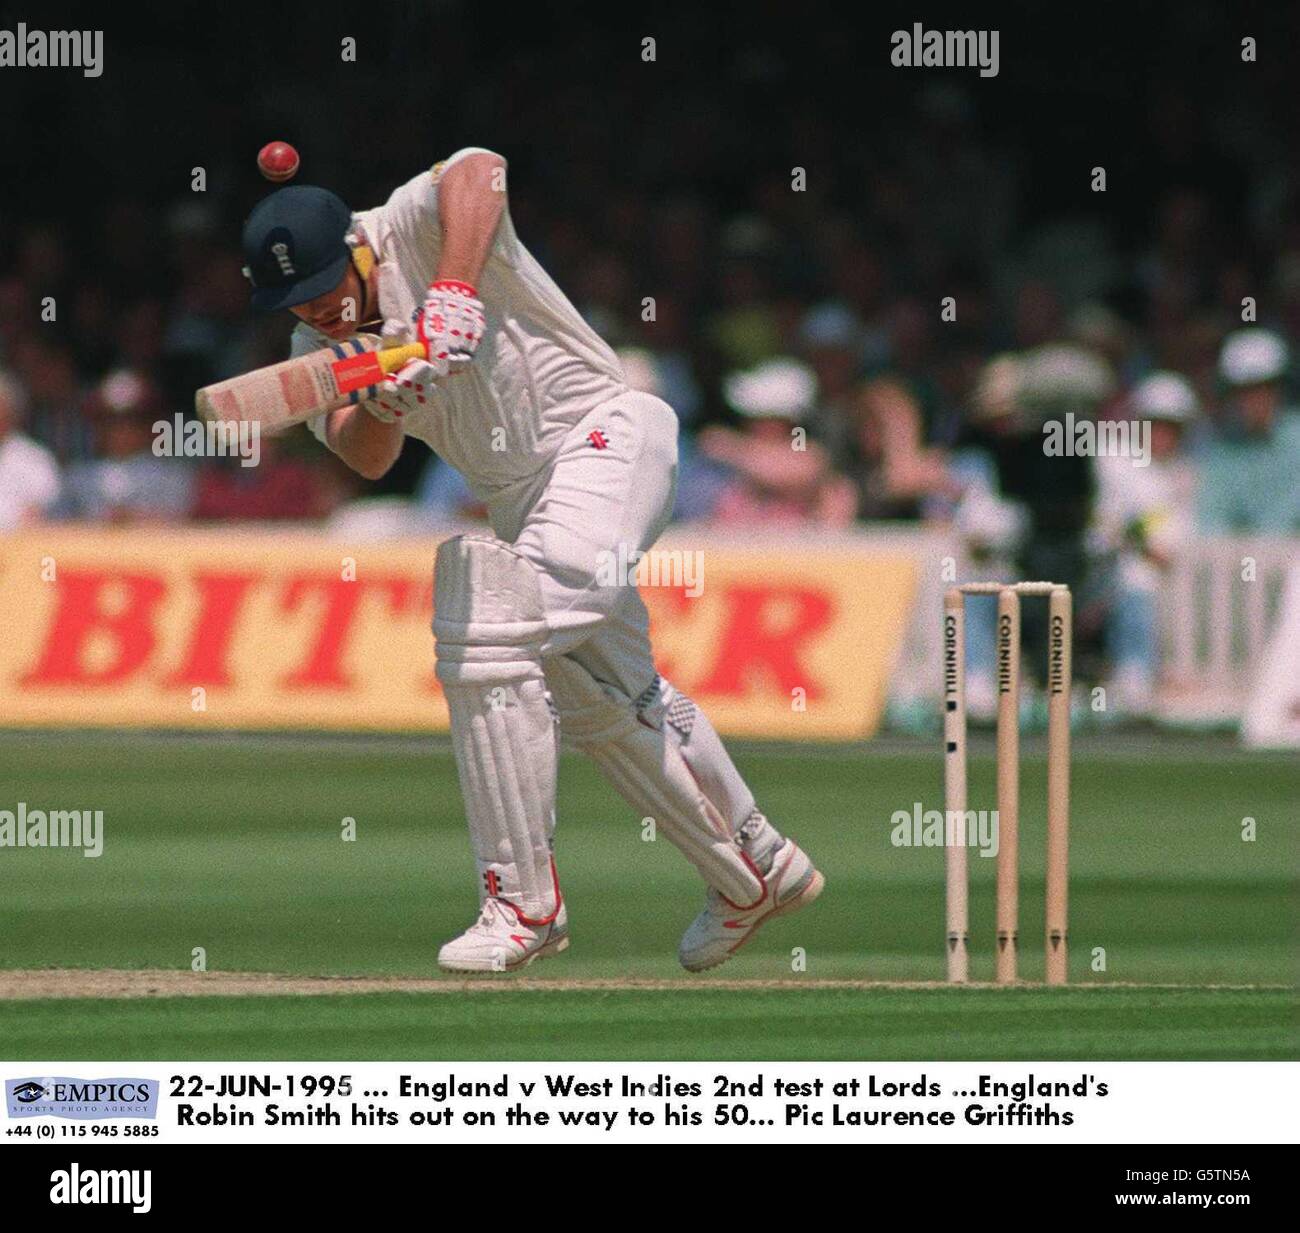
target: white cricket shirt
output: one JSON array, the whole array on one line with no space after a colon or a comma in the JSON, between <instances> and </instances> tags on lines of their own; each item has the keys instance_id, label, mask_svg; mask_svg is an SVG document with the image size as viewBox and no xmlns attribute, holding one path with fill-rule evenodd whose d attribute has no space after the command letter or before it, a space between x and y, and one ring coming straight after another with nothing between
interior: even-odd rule
<instances>
[{"instance_id":1,"label":"white cricket shirt","mask_svg":"<svg viewBox=\"0 0 1300 1233\"><path fill-rule=\"evenodd\" d=\"M420 439L460 471L482 498L537 472L551 459L568 433L596 406L627 391L619 360L519 240L506 207L477 286L488 324L474 359L463 372L440 383L427 406L405 415L404 433ZM438 214L438 180L447 167L465 156L489 151L468 147L396 189L384 205L354 215L356 224L376 254L384 337L412 338L412 319L437 271L443 235ZM294 330L293 355L328 344L329 339L302 323ZM324 441L324 417L317 417L308 426Z\"/></svg>"}]
</instances>

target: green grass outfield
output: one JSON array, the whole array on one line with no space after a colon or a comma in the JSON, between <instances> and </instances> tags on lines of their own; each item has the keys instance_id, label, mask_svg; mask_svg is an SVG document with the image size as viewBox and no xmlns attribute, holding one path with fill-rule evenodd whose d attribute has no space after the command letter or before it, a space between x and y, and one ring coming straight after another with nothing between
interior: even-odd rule
<instances>
[{"instance_id":1,"label":"green grass outfield","mask_svg":"<svg viewBox=\"0 0 1300 1233\"><path fill-rule=\"evenodd\" d=\"M883 1060L1274 1059L1295 1057L1295 996L1286 991L1146 990L1117 988L1088 990L895 989L718 990L515 990L482 995L426 994L16 1002L0 1005L0 1053L13 1060L146 1060L243 1059L278 1060Z\"/></svg>"},{"instance_id":2,"label":"green grass outfield","mask_svg":"<svg viewBox=\"0 0 1300 1233\"><path fill-rule=\"evenodd\" d=\"M711 983L682 973L673 958L678 937L703 900L695 875L666 841L644 842L638 821L581 760L563 762L558 854L574 939L569 953L528 968L528 988L512 977L487 978L488 988L354 994L346 986L325 995L0 1000L0 1054L10 1058L594 1059L1293 1058L1300 1055L1295 976L1298 772L1292 756L1247 754L1216 738L1170 740L1108 736L1076 741L1071 870L1071 989L883 987L873 983L939 981L943 974L943 852L892 846L893 812L942 807L939 752L931 743L891 741L844 749L743 745L737 757L772 819L814 853L829 882L814 908L771 925ZM0 735L0 807L104 809L105 853L95 861L69 851L0 849L0 969L189 969L193 947L204 947L210 972L389 978L433 978L436 945L472 920L477 899L451 756L446 743L405 739L214 738L14 734ZM1043 766L1040 746L1028 738L1022 784L1022 976L1035 981L1042 972ZM992 978L992 861L972 857L972 977ZM992 807L992 759L977 746L971 762L971 805ZM344 817L356 819L357 842L339 839ZM1248 816L1257 837L1242 841Z\"/></svg>"}]
</instances>

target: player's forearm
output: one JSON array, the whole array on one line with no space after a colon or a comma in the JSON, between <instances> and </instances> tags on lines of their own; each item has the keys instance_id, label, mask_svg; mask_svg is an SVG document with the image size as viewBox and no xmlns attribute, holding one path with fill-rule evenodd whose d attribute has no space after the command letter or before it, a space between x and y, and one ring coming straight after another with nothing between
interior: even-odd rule
<instances>
[{"instance_id":1,"label":"player's forearm","mask_svg":"<svg viewBox=\"0 0 1300 1233\"><path fill-rule=\"evenodd\" d=\"M330 414L326 428L326 437L329 447L352 469L366 478L374 480L382 477L390 469L400 453L403 441L403 430L399 423L383 423L360 405L338 409Z\"/></svg>"},{"instance_id":2,"label":"player's forearm","mask_svg":"<svg viewBox=\"0 0 1300 1233\"><path fill-rule=\"evenodd\" d=\"M498 156L484 153L468 156L454 163L444 174L439 184L439 211L443 232L442 250L438 268L438 278L454 280L477 286L498 224L505 207L505 164Z\"/></svg>"}]
</instances>

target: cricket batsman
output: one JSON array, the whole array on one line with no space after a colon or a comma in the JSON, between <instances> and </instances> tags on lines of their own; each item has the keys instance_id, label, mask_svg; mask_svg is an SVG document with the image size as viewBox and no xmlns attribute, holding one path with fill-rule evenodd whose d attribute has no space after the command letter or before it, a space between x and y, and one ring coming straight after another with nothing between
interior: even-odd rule
<instances>
[{"instance_id":1,"label":"cricket batsman","mask_svg":"<svg viewBox=\"0 0 1300 1233\"><path fill-rule=\"evenodd\" d=\"M487 508L492 534L463 534L440 544L435 565L436 672L448 702L455 756L479 878L479 919L439 951L440 967L457 972L512 970L568 948L567 914L553 852L558 736L590 756L617 791L676 845L708 884L706 905L681 938L679 961L692 972L723 964L771 916L795 911L818 897L824 880L805 853L766 819L704 713L655 671L645 606L633 584L612 585L607 563L651 548L669 520L676 480L678 419L662 399L629 389L619 361L518 239L508 212L503 157L468 147L397 188L384 205L354 214L335 194L309 185L283 188L261 201L244 224L243 243L254 308L294 312L293 355L334 344L365 328L396 342L419 342L426 353L347 405L309 422L312 433L356 472L375 480L392 467L407 435L418 438L460 471Z\"/></svg>"}]
</instances>

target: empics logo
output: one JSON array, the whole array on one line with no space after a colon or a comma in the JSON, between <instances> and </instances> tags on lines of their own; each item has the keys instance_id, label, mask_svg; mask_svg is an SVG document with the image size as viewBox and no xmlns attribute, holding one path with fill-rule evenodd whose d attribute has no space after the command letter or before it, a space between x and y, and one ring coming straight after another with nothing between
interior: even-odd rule
<instances>
[{"instance_id":1,"label":"empics logo","mask_svg":"<svg viewBox=\"0 0 1300 1233\"><path fill-rule=\"evenodd\" d=\"M135 1215L151 1211L151 1171L146 1169L124 1170L81 1169L77 1162L72 1162L68 1168L52 1171L51 1176L50 1202L57 1205L76 1204L130 1206Z\"/></svg>"},{"instance_id":2,"label":"empics logo","mask_svg":"<svg viewBox=\"0 0 1300 1233\"><path fill-rule=\"evenodd\" d=\"M87 1079L43 1076L21 1080L5 1080L6 1109L11 1118L54 1116L77 1120L129 1117L154 1119L157 1112L157 1084L151 1079L127 1078L107 1078Z\"/></svg>"}]
</instances>

